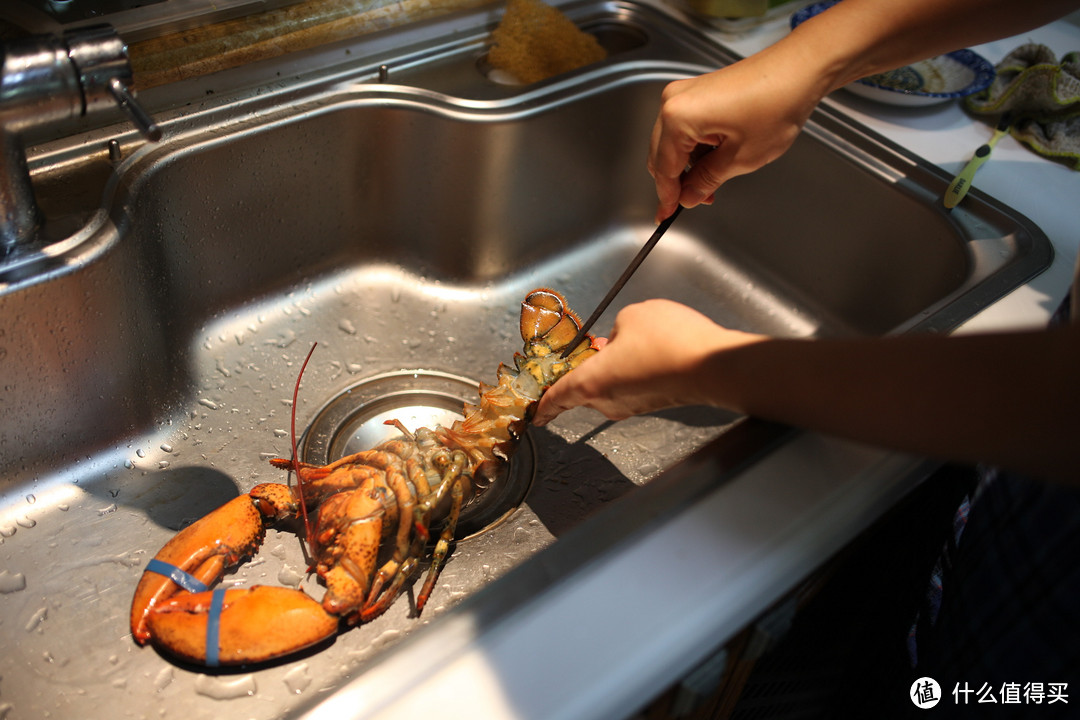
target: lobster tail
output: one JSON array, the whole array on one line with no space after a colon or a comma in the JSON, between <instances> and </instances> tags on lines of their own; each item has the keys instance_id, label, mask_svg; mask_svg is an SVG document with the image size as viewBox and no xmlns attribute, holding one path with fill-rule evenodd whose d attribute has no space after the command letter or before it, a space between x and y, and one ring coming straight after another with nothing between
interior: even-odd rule
<instances>
[{"instance_id":1,"label":"lobster tail","mask_svg":"<svg viewBox=\"0 0 1080 720\"><path fill-rule=\"evenodd\" d=\"M554 290L540 288L529 293L521 305L520 331L524 344L523 353L515 354L515 368L500 364L498 371L498 384L494 386L481 385L479 405L466 405L466 419L457 421L449 428L438 428L437 433L441 441L448 446L465 450L482 462L500 464L512 455L534 411L537 402L545 390L561 377L596 352L592 336L587 336L567 358L561 358L561 351L574 339L581 327L580 319L571 311L562 295Z\"/></svg>"},{"instance_id":2,"label":"lobster tail","mask_svg":"<svg viewBox=\"0 0 1080 720\"><path fill-rule=\"evenodd\" d=\"M540 288L531 292L522 303L520 329L527 356L538 355L561 351L574 339L581 327L580 319L568 306L564 297L556 291L544 288ZM584 347L590 347L593 338L589 337L587 346L583 340Z\"/></svg>"}]
</instances>

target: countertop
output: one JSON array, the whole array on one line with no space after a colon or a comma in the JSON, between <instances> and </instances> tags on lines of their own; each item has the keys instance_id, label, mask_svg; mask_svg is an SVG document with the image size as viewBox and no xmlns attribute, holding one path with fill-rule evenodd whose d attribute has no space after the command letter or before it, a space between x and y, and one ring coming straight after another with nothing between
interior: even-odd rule
<instances>
[{"instance_id":1,"label":"countertop","mask_svg":"<svg viewBox=\"0 0 1080 720\"><path fill-rule=\"evenodd\" d=\"M922 478L928 468L924 460L804 432L702 500L630 545L608 553L495 623L478 623L465 612L423 641L431 651L429 664L405 668L390 658L313 712L312 717L337 717L341 713L371 717L415 717L437 706L442 717L626 718L792 589L803 577L877 519ZM1080 195L1080 173L1040 157L1006 136L976 176L974 186L1013 207L1041 226L1057 252L1051 268L966 323L958 332L1041 326L1068 290L1080 240L1075 204ZM966 115L957 102L924 108L901 108L873 103L840 90L826 99L875 131L954 174L992 134L992 128ZM1080 48L1080 27L1065 20L1028 33L973 48L994 64L1016 46L1033 40L1047 45L1059 55ZM746 57L788 32L786 17L737 35L709 29L710 36ZM549 639L552 627L562 628L557 643ZM465 651L439 650L458 641Z\"/></svg>"},{"instance_id":2,"label":"countertop","mask_svg":"<svg viewBox=\"0 0 1080 720\"><path fill-rule=\"evenodd\" d=\"M1036 279L966 323L962 331L1005 329L1043 325L1065 294L1071 282L1080 241L1080 226L1074 204L1080 195L1080 172L1038 155L1007 135L996 146L990 160L980 168L973 186L1025 214L1043 230L1054 246L1056 255L1052 266ZM994 129L965 112L958 101L921 108L898 107L877 103L839 89L824 101L842 110L866 126L952 174L959 171L977 148L991 137ZM1029 32L971 48L995 65L1018 46L1032 42L1044 44L1060 56L1080 48L1080 13ZM745 57L779 39L789 31L786 17L736 35L715 30L708 31L711 37Z\"/></svg>"}]
</instances>

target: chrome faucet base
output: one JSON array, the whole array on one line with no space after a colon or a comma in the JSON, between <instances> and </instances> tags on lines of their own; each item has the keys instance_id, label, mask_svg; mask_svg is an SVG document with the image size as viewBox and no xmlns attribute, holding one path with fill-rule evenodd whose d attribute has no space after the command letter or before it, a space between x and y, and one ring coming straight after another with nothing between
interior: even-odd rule
<instances>
[{"instance_id":1,"label":"chrome faucet base","mask_svg":"<svg viewBox=\"0 0 1080 720\"><path fill-rule=\"evenodd\" d=\"M37 238L41 223L27 164L23 134L30 129L61 129L67 122L119 106L126 111L140 131L151 141L161 139L160 130L146 112L138 106L130 90L133 78L126 45L111 27L99 26L69 33L63 37L39 36L5 44L0 72L0 257L8 255L17 247L31 244Z\"/></svg>"}]
</instances>

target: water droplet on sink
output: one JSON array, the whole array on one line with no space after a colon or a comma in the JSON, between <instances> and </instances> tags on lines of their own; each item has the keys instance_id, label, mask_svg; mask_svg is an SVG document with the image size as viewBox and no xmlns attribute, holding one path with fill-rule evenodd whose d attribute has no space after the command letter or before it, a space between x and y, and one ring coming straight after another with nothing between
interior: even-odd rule
<instances>
[{"instance_id":1,"label":"water droplet on sink","mask_svg":"<svg viewBox=\"0 0 1080 720\"><path fill-rule=\"evenodd\" d=\"M312 679L308 673L308 665L304 663L288 671L284 677L284 681L290 692L297 695L301 694L310 686Z\"/></svg>"},{"instance_id":2,"label":"water droplet on sink","mask_svg":"<svg viewBox=\"0 0 1080 720\"><path fill-rule=\"evenodd\" d=\"M0 593L5 594L17 592L26 588L26 580L24 574L20 573L9 573L6 569L0 572Z\"/></svg>"},{"instance_id":3,"label":"water droplet on sink","mask_svg":"<svg viewBox=\"0 0 1080 720\"><path fill-rule=\"evenodd\" d=\"M136 455L140 458L145 458L145 451L141 448L140 448L136 450Z\"/></svg>"},{"instance_id":4,"label":"water droplet on sink","mask_svg":"<svg viewBox=\"0 0 1080 720\"><path fill-rule=\"evenodd\" d=\"M296 341L296 333L289 329L288 331L281 333L280 332L276 338L265 340L266 344L275 346L279 348L287 348Z\"/></svg>"},{"instance_id":5,"label":"water droplet on sink","mask_svg":"<svg viewBox=\"0 0 1080 720\"><path fill-rule=\"evenodd\" d=\"M24 628L27 632L31 632L39 628L42 622L47 619L48 611L47 607L41 607L31 617Z\"/></svg>"},{"instance_id":6,"label":"water droplet on sink","mask_svg":"<svg viewBox=\"0 0 1080 720\"><path fill-rule=\"evenodd\" d=\"M16 519L17 524L23 528L30 529L36 526L37 522L33 519L26 516L21 516Z\"/></svg>"},{"instance_id":7,"label":"water droplet on sink","mask_svg":"<svg viewBox=\"0 0 1080 720\"><path fill-rule=\"evenodd\" d=\"M169 685L172 681L174 676L172 667L165 667L158 672L153 682L154 690L159 692Z\"/></svg>"},{"instance_id":8,"label":"water droplet on sink","mask_svg":"<svg viewBox=\"0 0 1080 720\"><path fill-rule=\"evenodd\" d=\"M169 453L173 453L173 446L167 443L162 443L159 448L164 452Z\"/></svg>"},{"instance_id":9,"label":"water droplet on sink","mask_svg":"<svg viewBox=\"0 0 1080 720\"><path fill-rule=\"evenodd\" d=\"M26 498L27 503L32 504L36 503L36 496L32 494L27 494L25 500Z\"/></svg>"},{"instance_id":10,"label":"water droplet on sink","mask_svg":"<svg viewBox=\"0 0 1080 720\"><path fill-rule=\"evenodd\" d=\"M198 400L199 404L212 410L217 410L219 406L213 401L209 399L202 398Z\"/></svg>"},{"instance_id":11,"label":"water droplet on sink","mask_svg":"<svg viewBox=\"0 0 1080 720\"><path fill-rule=\"evenodd\" d=\"M391 629L385 631L377 637L371 642L371 647L375 649L380 649L388 645L397 641L401 636L401 631L396 629Z\"/></svg>"},{"instance_id":12,"label":"water droplet on sink","mask_svg":"<svg viewBox=\"0 0 1080 720\"><path fill-rule=\"evenodd\" d=\"M278 574L277 579L280 584L290 587L297 588L304 579L304 575L286 564L281 569Z\"/></svg>"},{"instance_id":13,"label":"water droplet on sink","mask_svg":"<svg viewBox=\"0 0 1080 720\"><path fill-rule=\"evenodd\" d=\"M229 677L217 678L199 674L195 681L195 690L198 694L217 700L223 700L234 699L246 696L254 696L257 690L254 677L250 674L240 677Z\"/></svg>"},{"instance_id":14,"label":"water droplet on sink","mask_svg":"<svg viewBox=\"0 0 1080 720\"><path fill-rule=\"evenodd\" d=\"M338 328L344 332L350 335L355 335L357 331L355 327L351 321L343 317L338 324Z\"/></svg>"}]
</instances>

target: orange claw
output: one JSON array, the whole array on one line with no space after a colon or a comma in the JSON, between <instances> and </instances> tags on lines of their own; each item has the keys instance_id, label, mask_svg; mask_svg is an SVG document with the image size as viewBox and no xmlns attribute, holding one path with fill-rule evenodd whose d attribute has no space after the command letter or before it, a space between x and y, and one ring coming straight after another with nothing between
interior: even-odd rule
<instances>
[{"instance_id":1,"label":"orange claw","mask_svg":"<svg viewBox=\"0 0 1080 720\"><path fill-rule=\"evenodd\" d=\"M230 589L225 591L217 629L217 665L237 665L262 662L284 656L328 639L338 631L339 619L323 610L320 604L299 590L268 586L256 586L246 589ZM149 615L148 624L155 646L181 659L204 664L207 660L208 625L210 621L213 591L196 593L181 593L157 604Z\"/></svg>"},{"instance_id":2,"label":"orange claw","mask_svg":"<svg viewBox=\"0 0 1080 720\"><path fill-rule=\"evenodd\" d=\"M264 534L264 522L261 514L250 496L245 494L236 498L179 532L154 556L159 560L181 569L208 586L218 581L226 569L254 553L261 544ZM131 610L131 630L137 642L144 645L152 636L147 624L148 615L156 605L181 591L180 586L166 576L145 570L135 592Z\"/></svg>"}]
</instances>

